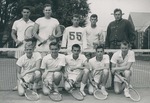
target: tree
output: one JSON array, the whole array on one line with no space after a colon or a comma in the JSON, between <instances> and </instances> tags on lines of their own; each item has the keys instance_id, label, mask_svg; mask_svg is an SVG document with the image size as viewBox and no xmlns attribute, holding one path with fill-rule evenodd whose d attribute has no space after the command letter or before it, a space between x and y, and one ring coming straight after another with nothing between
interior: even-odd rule
<instances>
[{"instance_id":1,"label":"tree","mask_svg":"<svg viewBox=\"0 0 150 103\"><path fill-rule=\"evenodd\" d=\"M43 8L44 4L49 3L52 5L52 9L53 13L52 16L58 19L60 23L61 24L65 26L73 25L71 23L71 18L74 13L82 15L81 16L81 26L85 26L87 17L89 12L90 12L89 5L87 2L87 0L1 0L0 3L0 39L0 47L3 47L8 41L12 42L11 34L11 29L13 22L17 19L21 18L21 10L23 6L31 6L31 11L32 13L30 18L34 21L38 18L42 16L43 16ZM3 42L4 35L7 35L7 39Z\"/></svg>"}]
</instances>

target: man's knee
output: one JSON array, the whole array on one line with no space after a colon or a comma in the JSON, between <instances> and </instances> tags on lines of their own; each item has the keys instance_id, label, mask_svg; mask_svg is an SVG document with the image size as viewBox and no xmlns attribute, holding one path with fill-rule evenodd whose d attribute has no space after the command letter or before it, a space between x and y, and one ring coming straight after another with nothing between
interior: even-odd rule
<instances>
[{"instance_id":1,"label":"man's knee","mask_svg":"<svg viewBox=\"0 0 150 103\"><path fill-rule=\"evenodd\" d=\"M54 72L54 78L61 78L62 77L62 73L60 72Z\"/></svg>"},{"instance_id":2,"label":"man's knee","mask_svg":"<svg viewBox=\"0 0 150 103\"><path fill-rule=\"evenodd\" d=\"M89 70L87 68L85 69L84 70L84 74L89 74Z\"/></svg>"},{"instance_id":3,"label":"man's knee","mask_svg":"<svg viewBox=\"0 0 150 103\"><path fill-rule=\"evenodd\" d=\"M126 70L124 71L125 77L131 76L131 70Z\"/></svg>"},{"instance_id":4,"label":"man's knee","mask_svg":"<svg viewBox=\"0 0 150 103\"><path fill-rule=\"evenodd\" d=\"M104 69L103 72L104 75L108 75L109 74L109 70L108 69Z\"/></svg>"},{"instance_id":5,"label":"man's knee","mask_svg":"<svg viewBox=\"0 0 150 103\"><path fill-rule=\"evenodd\" d=\"M39 71L35 71L35 79L40 79L41 77L41 72Z\"/></svg>"},{"instance_id":6,"label":"man's knee","mask_svg":"<svg viewBox=\"0 0 150 103\"><path fill-rule=\"evenodd\" d=\"M71 88L70 84L66 81L65 80L64 87L66 91L69 91Z\"/></svg>"}]
</instances>

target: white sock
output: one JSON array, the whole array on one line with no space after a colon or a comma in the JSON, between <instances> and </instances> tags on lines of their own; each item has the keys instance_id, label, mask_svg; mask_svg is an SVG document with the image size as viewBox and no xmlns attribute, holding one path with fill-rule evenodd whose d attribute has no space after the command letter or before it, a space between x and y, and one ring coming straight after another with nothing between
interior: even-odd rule
<instances>
[{"instance_id":1,"label":"white sock","mask_svg":"<svg viewBox=\"0 0 150 103\"><path fill-rule=\"evenodd\" d=\"M83 96L87 96L86 95L84 91L85 86L87 85L81 82L80 88L80 92L81 92Z\"/></svg>"}]
</instances>

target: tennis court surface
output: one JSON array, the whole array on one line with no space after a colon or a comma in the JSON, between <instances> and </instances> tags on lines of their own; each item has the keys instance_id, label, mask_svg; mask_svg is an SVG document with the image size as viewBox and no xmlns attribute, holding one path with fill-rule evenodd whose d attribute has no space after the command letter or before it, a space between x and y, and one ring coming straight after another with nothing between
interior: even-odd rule
<instances>
[{"instance_id":1,"label":"tennis court surface","mask_svg":"<svg viewBox=\"0 0 150 103\"><path fill-rule=\"evenodd\" d=\"M14 49L11 50L7 49L1 49L0 52L0 103L52 103L54 102L50 100L49 97L45 96L42 94L40 94L41 98L39 101L33 102L28 101L25 97L22 97L18 96L17 91L11 91L12 88L15 87L16 83L16 59L14 59L14 51L17 51ZM147 51L141 50L137 50L135 51L136 57L136 63L133 64L133 72L131 80L131 83L139 93L141 96L141 101L137 102L140 103L149 103L150 99L150 50L145 50ZM125 98L123 94L119 95L113 93L115 92L111 91L108 91L109 93L108 99L106 100L96 100L93 96L89 95L87 95L83 101L78 101L74 99L74 98L64 91L62 91L63 97L63 101L60 102L63 103L70 103L70 102L74 103L78 102L87 103L126 103L136 103L131 100L127 98ZM107 84L107 87L111 86L110 85L110 77ZM114 52L113 50L112 52Z\"/></svg>"}]
</instances>

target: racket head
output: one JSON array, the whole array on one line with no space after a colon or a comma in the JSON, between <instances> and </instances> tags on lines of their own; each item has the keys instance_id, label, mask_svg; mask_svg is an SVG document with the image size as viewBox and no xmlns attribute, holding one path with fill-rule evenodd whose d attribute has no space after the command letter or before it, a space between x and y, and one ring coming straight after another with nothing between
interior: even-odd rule
<instances>
[{"instance_id":1,"label":"racket head","mask_svg":"<svg viewBox=\"0 0 150 103\"><path fill-rule=\"evenodd\" d=\"M139 94L138 91L137 91L133 88L129 88L129 92L131 100L136 101L137 102L141 100L139 99L141 99Z\"/></svg>"},{"instance_id":2,"label":"racket head","mask_svg":"<svg viewBox=\"0 0 150 103\"><path fill-rule=\"evenodd\" d=\"M33 26L28 26L30 27L27 27L24 33L24 35L25 41L29 41L33 40Z\"/></svg>"},{"instance_id":3,"label":"racket head","mask_svg":"<svg viewBox=\"0 0 150 103\"><path fill-rule=\"evenodd\" d=\"M72 89L70 92L73 98L77 99L76 100L80 101L84 100L84 97L81 92L77 89Z\"/></svg>"},{"instance_id":4,"label":"racket head","mask_svg":"<svg viewBox=\"0 0 150 103\"><path fill-rule=\"evenodd\" d=\"M27 100L34 101L40 100L38 99L40 98L38 94L32 90L31 90L28 88L27 87L25 94L25 98L26 96Z\"/></svg>"},{"instance_id":5,"label":"racket head","mask_svg":"<svg viewBox=\"0 0 150 103\"><path fill-rule=\"evenodd\" d=\"M93 94L96 99L103 100L107 99L107 95L104 95L100 89L95 89Z\"/></svg>"},{"instance_id":6,"label":"racket head","mask_svg":"<svg viewBox=\"0 0 150 103\"><path fill-rule=\"evenodd\" d=\"M63 97L61 96L63 95L58 92L52 92L48 95L50 99L56 102L62 101Z\"/></svg>"},{"instance_id":7,"label":"racket head","mask_svg":"<svg viewBox=\"0 0 150 103\"><path fill-rule=\"evenodd\" d=\"M53 34L54 37L58 38L62 37L63 33L65 29L65 26L63 25L59 25L55 28L61 28L60 29L61 32L58 36L57 32L58 33L57 29L55 29L54 33Z\"/></svg>"}]
</instances>

